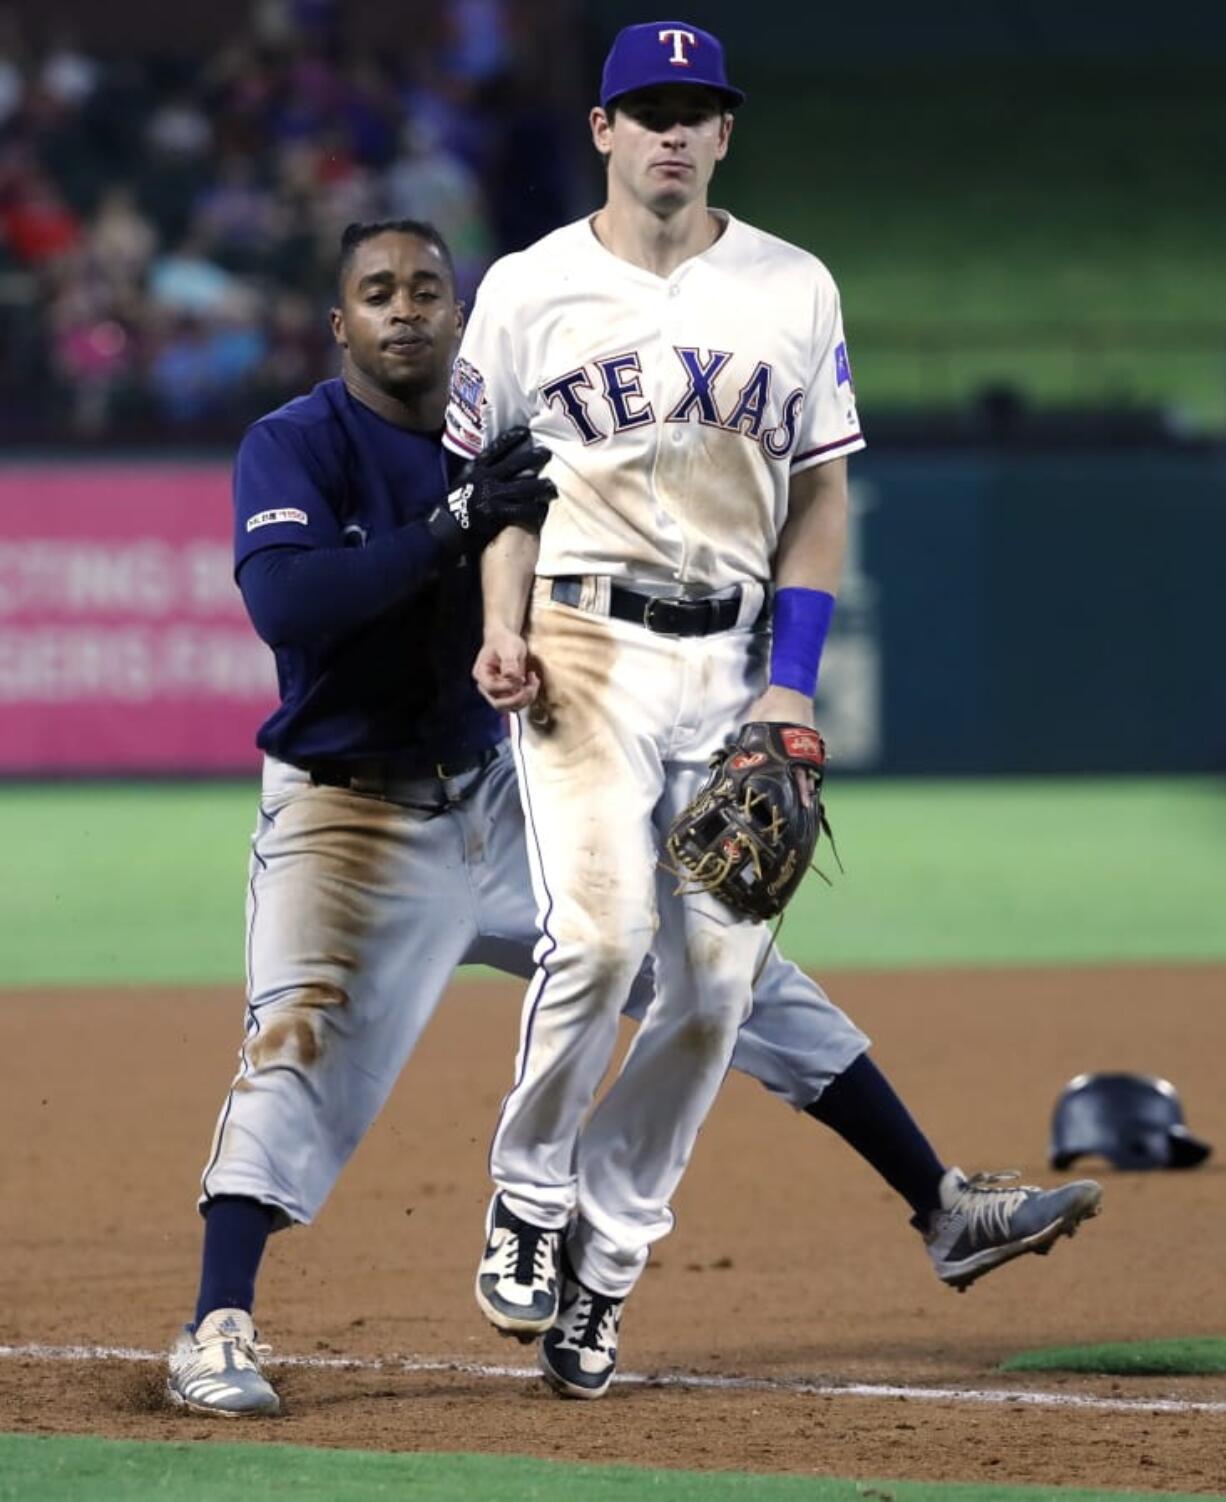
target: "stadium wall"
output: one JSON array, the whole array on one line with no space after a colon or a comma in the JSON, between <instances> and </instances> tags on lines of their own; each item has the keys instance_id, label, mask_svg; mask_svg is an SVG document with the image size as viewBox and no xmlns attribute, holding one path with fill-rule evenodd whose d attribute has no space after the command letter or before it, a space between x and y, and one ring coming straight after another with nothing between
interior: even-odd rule
<instances>
[{"instance_id":1,"label":"stadium wall","mask_svg":"<svg viewBox=\"0 0 1226 1502\"><path fill-rule=\"evenodd\" d=\"M224 773L251 771L258 761L251 737L276 699L271 653L253 636L232 578L228 465L177 463L29 464L0 468L0 772L19 775Z\"/></svg>"},{"instance_id":2,"label":"stadium wall","mask_svg":"<svg viewBox=\"0 0 1226 1502\"><path fill-rule=\"evenodd\" d=\"M1221 559L1226 556L1225 462L1221 454L1154 452L868 454L853 463L857 496L855 567L868 593L863 607L845 598L841 630L874 640L880 665L878 747L864 768L895 773L993 773L1201 771L1226 769L1226 683L1216 663L1226 634L1226 594L1220 584Z\"/></svg>"},{"instance_id":3,"label":"stadium wall","mask_svg":"<svg viewBox=\"0 0 1226 1502\"><path fill-rule=\"evenodd\" d=\"M854 519L846 577L819 692L819 715L839 771L936 774L1226 770L1226 684L1214 654L1226 636L1226 594L1219 581L1226 550L1225 459L1208 453L870 453L854 463ZM252 634L232 582L228 464L25 464L0 468L0 773L23 776L250 773L257 763L251 738L276 698L271 656Z\"/></svg>"}]
</instances>

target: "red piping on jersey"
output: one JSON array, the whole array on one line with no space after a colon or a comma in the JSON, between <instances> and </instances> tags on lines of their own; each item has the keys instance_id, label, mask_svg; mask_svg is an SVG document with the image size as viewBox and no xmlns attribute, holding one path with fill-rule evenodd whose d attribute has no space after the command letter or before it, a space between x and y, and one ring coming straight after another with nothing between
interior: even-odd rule
<instances>
[{"instance_id":1,"label":"red piping on jersey","mask_svg":"<svg viewBox=\"0 0 1226 1502\"><path fill-rule=\"evenodd\" d=\"M808 450L796 455L792 460L793 464L829 451L861 439L863 433L857 432L842 439Z\"/></svg>"}]
</instances>

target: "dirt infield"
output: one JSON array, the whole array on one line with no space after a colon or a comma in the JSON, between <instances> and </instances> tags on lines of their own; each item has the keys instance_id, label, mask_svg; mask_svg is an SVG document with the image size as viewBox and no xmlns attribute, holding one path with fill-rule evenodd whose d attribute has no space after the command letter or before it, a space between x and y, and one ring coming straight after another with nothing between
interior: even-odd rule
<instances>
[{"instance_id":1,"label":"dirt infield","mask_svg":"<svg viewBox=\"0 0 1226 1502\"><path fill-rule=\"evenodd\" d=\"M1226 1156L1187 1174L1105 1175L1105 1213L1047 1259L1027 1258L958 1296L938 1285L899 1201L830 1134L733 1076L704 1132L677 1202L678 1220L631 1303L623 1328L623 1367L634 1372L1052 1391L1064 1395L1226 1402L1226 1379L1003 1378L994 1368L1009 1353L1045 1344L1226 1333ZM529 1379L462 1371L283 1369L285 1416L241 1425L185 1417L163 1407L152 1363L0 1359L0 1429L171 1439L221 1437L390 1449L471 1450L668 1466L1216 1492L1226 1488L1226 1412L1101 1411L724 1388L622 1386L599 1404L562 1404ZM239 1039L241 997L226 989L6 993L0 997L0 1130L5 1162L0 1260L0 1344L164 1348L193 1303L198 1247L194 1186ZM263 1335L282 1353L526 1365L522 1350L499 1341L477 1315L470 1292L487 1190L484 1150L513 1056L520 987L484 982L454 987L382 1119L359 1151L317 1226L275 1238L266 1263L258 1315ZM1226 1048L1226 969L1188 968L844 976L829 988L877 1040L877 1053L946 1155L966 1169L1016 1167L1043 1179L1048 1117L1059 1088L1080 1069L1137 1069L1169 1075L1181 1089L1193 1127L1226 1154L1226 1102L1220 1084Z\"/></svg>"}]
</instances>

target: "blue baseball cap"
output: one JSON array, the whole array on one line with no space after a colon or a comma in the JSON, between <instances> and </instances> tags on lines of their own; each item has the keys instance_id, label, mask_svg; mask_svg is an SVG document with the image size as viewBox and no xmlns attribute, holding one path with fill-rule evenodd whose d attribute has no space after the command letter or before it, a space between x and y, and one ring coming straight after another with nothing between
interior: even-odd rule
<instances>
[{"instance_id":1,"label":"blue baseball cap","mask_svg":"<svg viewBox=\"0 0 1226 1502\"><path fill-rule=\"evenodd\" d=\"M653 86L679 83L710 88L719 92L728 108L734 108L745 101L745 93L727 83L723 46L714 35L686 22L665 20L628 26L617 34L604 64L600 95L601 107L606 108L611 101L632 91Z\"/></svg>"}]
</instances>

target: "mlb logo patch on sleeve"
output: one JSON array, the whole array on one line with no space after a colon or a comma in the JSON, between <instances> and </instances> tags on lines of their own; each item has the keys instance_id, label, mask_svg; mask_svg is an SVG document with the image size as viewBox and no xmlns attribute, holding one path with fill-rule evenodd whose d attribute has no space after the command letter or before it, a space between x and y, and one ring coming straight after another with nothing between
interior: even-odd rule
<instances>
[{"instance_id":1,"label":"mlb logo patch on sleeve","mask_svg":"<svg viewBox=\"0 0 1226 1502\"><path fill-rule=\"evenodd\" d=\"M309 517L303 510L296 508L278 508L260 512L248 518L245 530L249 533L261 527L274 524L291 522L307 526Z\"/></svg>"}]
</instances>

